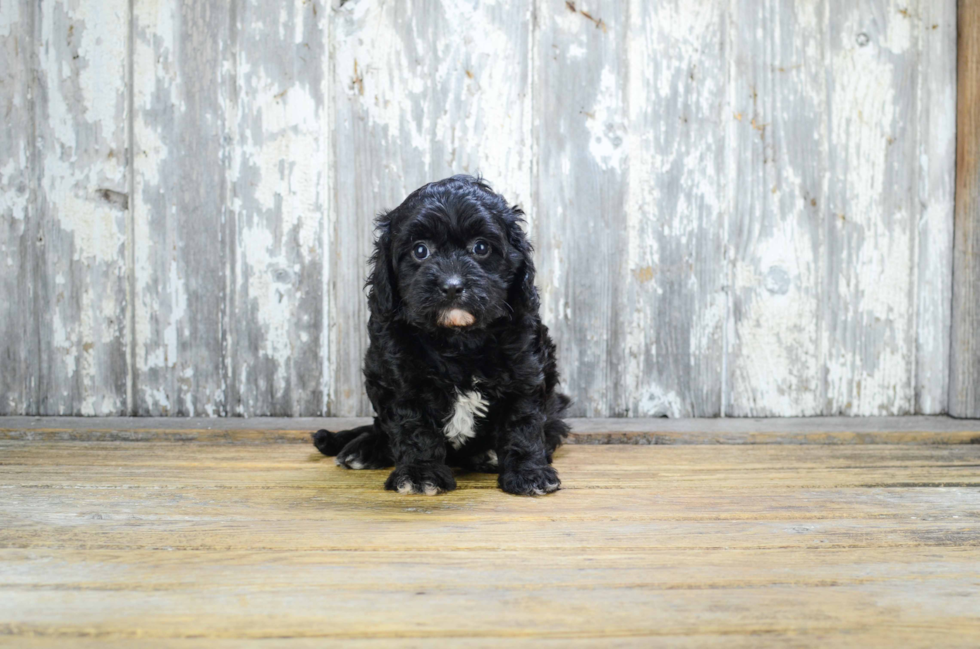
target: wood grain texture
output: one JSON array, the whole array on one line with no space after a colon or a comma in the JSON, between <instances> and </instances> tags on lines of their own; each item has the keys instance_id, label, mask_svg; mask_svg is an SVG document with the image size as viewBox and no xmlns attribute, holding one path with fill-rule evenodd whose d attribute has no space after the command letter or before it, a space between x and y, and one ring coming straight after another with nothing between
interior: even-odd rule
<instances>
[{"instance_id":1,"label":"wood grain texture","mask_svg":"<svg viewBox=\"0 0 980 649\"><path fill-rule=\"evenodd\" d=\"M627 232L626 211L627 111L628 22L621 2L596 0L576 3L542 2L538 7L535 36L534 109L535 184L533 240L539 250L536 261L544 322L553 330L563 379L574 400L569 412L577 416L627 415L623 382L626 357L623 345L625 322L619 317L626 270Z\"/></svg>"},{"instance_id":2,"label":"wood grain texture","mask_svg":"<svg viewBox=\"0 0 980 649\"><path fill-rule=\"evenodd\" d=\"M614 280L623 287L612 315L625 321L617 336L609 340L610 348L625 346L625 357L613 356L609 371L626 373L618 398L624 409L607 412L633 416L704 417L721 415L727 308L726 210L727 169L725 160L728 80L726 42L727 2L680 2L638 2L630 5L628 100L628 199L625 212L627 262ZM587 255L578 260L568 259L567 264L591 268ZM582 397L575 383L574 396Z\"/></svg>"},{"instance_id":3,"label":"wood grain texture","mask_svg":"<svg viewBox=\"0 0 980 649\"><path fill-rule=\"evenodd\" d=\"M726 223L731 254L731 336L728 347L725 415L816 415L835 408L835 399L828 402L822 339L821 269L825 264L822 247L826 186L841 178L828 179L827 86L825 35L827 4L817 2L779 7L773 2L734 2L730 27L731 112L722 117L731 142L729 217ZM834 278L841 268L839 260L837 266L827 274Z\"/></svg>"},{"instance_id":4,"label":"wood grain texture","mask_svg":"<svg viewBox=\"0 0 980 649\"><path fill-rule=\"evenodd\" d=\"M298 0L286 3L261 0L236 2L235 89L234 105L236 128L231 164L231 212L236 219L231 274L233 303L227 321L228 412L253 416L313 414L323 408L323 364L319 355L327 333L322 324L324 309L323 247L329 171L327 157L330 126L328 111L328 10L321 1Z\"/></svg>"},{"instance_id":5,"label":"wood grain texture","mask_svg":"<svg viewBox=\"0 0 980 649\"><path fill-rule=\"evenodd\" d=\"M961 0L959 4L958 25L959 40L958 63L955 240L953 258L953 287L949 413L961 417L980 417L980 183L980 70L980 4L974 0Z\"/></svg>"},{"instance_id":6,"label":"wood grain texture","mask_svg":"<svg viewBox=\"0 0 980 649\"><path fill-rule=\"evenodd\" d=\"M128 374L126 328L126 271L125 254L128 193L127 62L128 6L126 0L112 0L97 3L47 2L38 4L34 14L35 84L33 96L36 187L32 283L38 351L30 369L37 384L36 413L85 415L125 413Z\"/></svg>"},{"instance_id":7,"label":"wood grain texture","mask_svg":"<svg viewBox=\"0 0 980 649\"><path fill-rule=\"evenodd\" d=\"M491 475L461 474L458 491L436 498L403 496L381 490L382 471L344 471L325 458L290 445L251 446L161 443L46 443L1 441L0 489L0 631L7 640L24 646L117 646L130 642L189 647L205 641L234 646L353 642L399 646L445 641L468 645L636 646L658 641L687 646L827 646L973 646L980 636L972 599L980 556L978 447L858 446L832 449L766 445L745 447L568 447L556 455L564 489L545 499L516 498L498 492Z\"/></svg>"},{"instance_id":8,"label":"wood grain texture","mask_svg":"<svg viewBox=\"0 0 980 649\"><path fill-rule=\"evenodd\" d=\"M6 116L0 141L0 291L0 413L112 415L369 415L361 374L367 315L363 284L373 240L372 218L425 182L460 172L479 173L527 212L545 318L558 343L564 382L577 416L763 416L936 414L947 410L978 417L973 235L972 90L961 91L960 159L957 293L952 290L956 0L622 2L600 0L387 2L111 0L9 1L0 6L0 100Z\"/></svg>"},{"instance_id":9,"label":"wood grain texture","mask_svg":"<svg viewBox=\"0 0 980 649\"><path fill-rule=\"evenodd\" d=\"M943 404L949 399L950 347L950 328L952 297L952 264L946 259L952 259L954 198L955 190L956 104L954 97L956 82L956 38L957 11L956 2L947 0L940 2L919 2L919 61L917 77L918 145L919 176L915 191L916 247L913 259L917 274L915 305L916 330L915 385L915 413L937 413L945 411Z\"/></svg>"},{"instance_id":10,"label":"wood grain texture","mask_svg":"<svg viewBox=\"0 0 980 649\"><path fill-rule=\"evenodd\" d=\"M740 13L733 21L735 86L733 93L736 146L734 216L729 229L735 251L733 304L734 338L730 361L732 390L728 412L735 415L895 414L941 411L946 392L947 340L942 322L946 321L949 269L939 260L948 257L952 134L948 97L938 89L952 86L950 32L954 3L813 3L789 9L769 3L739 3Z\"/></svg>"},{"instance_id":11,"label":"wood grain texture","mask_svg":"<svg viewBox=\"0 0 980 649\"><path fill-rule=\"evenodd\" d=\"M910 158L916 150L914 126L915 24L907 3L892 0L837 6L838 19L830 23L826 37L827 56L832 72L827 90L828 183L821 227L827 265L820 274L824 324L821 332L828 414L907 414L913 411L913 313L911 309L914 281L912 255L917 228L911 215L915 173Z\"/></svg>"},{"instance_id":12,"label":"wood grain texture","mask_svg":"<svg viewBox=\"0 0 980 649\"><path fill-rule=\"evenodd\" d=\"M0 362L4 368L0 372L0 414L38 413L38 377L36 371L39 339L35 305L34 254L37 245L36 182L36 158L34 146L33 59L35 30L33 26L35 3L22 0L0 4L0 115L4 116L0 128L0 270Z\"/></svg>"},{"instance_id":13,"label":"wood grain texture","mask_svg":"<svg viewBox=\"0 0 980 649\"><path fill-rule=\"evenodd\" d=\"M133 0L134 127L133 274L134 293L134 413L141 415L223 415L231 413L227 368L229 307L233 305L230 259L234 256L236 219L229 199L233 196L230 172L233 151L234 25L229 4L159 2L155 0Z\"/></svg>"}]
</instances>

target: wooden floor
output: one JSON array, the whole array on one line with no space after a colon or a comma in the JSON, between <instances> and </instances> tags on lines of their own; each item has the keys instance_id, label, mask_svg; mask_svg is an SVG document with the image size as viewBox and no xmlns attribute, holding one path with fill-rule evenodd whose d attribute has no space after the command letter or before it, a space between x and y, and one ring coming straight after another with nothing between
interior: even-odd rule
<instances>
[{"instance_id":1,"label":"wooden floor","mask_svg":"<svg viewBox=\"0 0 980 649\"><path fill-rule=\"evenodd\" d=\"M0 440L0 646L433 646L647 646L657 643L685 646L980 646L980 444L567 446L556 457L564 488L554 496L532 499L508 496L495 488L494 475L459 475L459 490L439 497L397 495L381 490L386 472L342 470L305 444L150 441L58 441Z\"/></svg>"}]
</instances>

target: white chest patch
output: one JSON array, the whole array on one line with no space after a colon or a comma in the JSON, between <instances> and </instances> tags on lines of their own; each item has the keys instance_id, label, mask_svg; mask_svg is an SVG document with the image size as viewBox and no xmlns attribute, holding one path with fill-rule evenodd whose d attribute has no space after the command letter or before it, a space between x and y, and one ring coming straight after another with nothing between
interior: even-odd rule
<instances>
[{"instance_id":1,"label":"white chest patch","mask_svg":"<svg viewBox=\"0 0 980 649\"><path fill-rule=\"evenodd\" d=\"M486 415L489 404L483 396L475 390L464 393L457 390L457 397L453 412L444 427L444 433L447 439L455 449L459 449L471 438L475 436L476 417L482 417Z\"/></svg>"}]
</instances>

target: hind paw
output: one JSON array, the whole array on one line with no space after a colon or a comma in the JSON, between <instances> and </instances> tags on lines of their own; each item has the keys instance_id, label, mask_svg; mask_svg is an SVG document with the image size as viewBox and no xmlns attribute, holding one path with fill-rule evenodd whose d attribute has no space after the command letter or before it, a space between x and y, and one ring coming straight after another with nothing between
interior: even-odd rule
<instances>
[{"instance_id":1,"label":"hind paw","mask_svg":"<svg viewBox=\"0 0 980 649\"><path fill-rule=\"evenodd\" d=\"M375 433L365 433L351 441L339 451L335 460L336 465L349 469L357 470L368 469L379 469L391 466L393 462L390 456L387 438L383 435Z\"/></svg>"},{"instance_id":2,"label":"hind paw","mask_svg":"<svg viewBox=\"0 0 980 649\"><path fill-rule=\"evenodd\" d=\"M323 455L330 456L335 456L343 447L337 438L336 434L324 429L322 429L310 435L315 446Z\"/></svg>"}]
</instances>

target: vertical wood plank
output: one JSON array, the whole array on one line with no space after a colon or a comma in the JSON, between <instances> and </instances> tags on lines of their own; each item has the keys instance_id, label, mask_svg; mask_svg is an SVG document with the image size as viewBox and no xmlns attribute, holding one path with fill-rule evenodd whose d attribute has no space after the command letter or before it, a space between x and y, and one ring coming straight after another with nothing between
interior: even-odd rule
<instances>
[{"instance_id":1,"label":"vertical wood plank","mask_svg":"<svg viewBox=\"0 0 980 649\"><path fill-rule=\"evenodd\" d=\"M822 225L826 212L828 141L826 123L828 106L824 43L829 6L824 2L796 3L733 1L731 68L732 72L731 112L724 117L732 136L731 219L728 230L732 248L732 318L725 414L736 416L783 416L820 414L825 408L825 388L821 354L821 325L827 314L821 309Z\"/></svg>"},{"instance_id":2,"label":"vertical wood plank","mask_svg":"<svg viewBox=\"0 0 980 649\"><path fill-rule=\"evenodd\" d=\"M0 4L0 166L0 296L0 377L0 415L38 413L36 373L38 369L37 327L34 300L35 285L33 264L36 239L35 183L33 138L34 122L32 89L34 42L34 3L28 0L16 0Z\"/></svg>"},{"instance_id":3,"label":"vertical wood plank","mask_svg":"<svg viewBox=\"0 0 980 649\"><path fill-rule=\"evenodd\" d=\"M297 0L285 3L266 0L243 0L237 12L237 130L231 176L236 227L234 308L228 321L234 343L227 348L233 379L234 413L248 415L320 415L323 401L320 357L323 305L323 229L326 210L327 152L329 117L327 113L328 50L327 25L329 7L318 0Z\"/></svg>"},{"instance_id":4,"label":"vertical wood plank","mask_svg":"<svg viewBox=\"0 0 980 649\"><path fill-rule=\"evenodd\" d=\"M917 51L918 5L901 0L878 0L858 3L836 2L827 11L828 119L828 186L823 214L824 258L822 296L824 314L822 356L825 365L827 393L824 414L867 415L905 415L913 411L914 315L914 258L917 210L913 204L916 185L916 119L915 100Z\"/></svg>"},{"instance_id":5,"label":"vertical wood plank","mask_svg":"<svg viewBox=\"0 0 980 649\"><path fill-rule=\"evenodd\" d=\"M234 60L230 45L234 40L229 4L172 0L134 0L134 194L133 207L135 274L135 410L138 415L224 415L235 411L229 400L225 363L227 303L229 299L229 261L234 255L234 217L227 211L228 177L232 137L230 118Z\"/></svg>"},{"instance_id":6,"label":"vertical wood plank","mask_svg":"<svg viewBox=\"0 0 980 649\"><path fill-rule=\"evenodd\" d=\"M980 417L980 3L975 0L960 0L958 6L958 29L956 189L950 382L949 395L949 414L958 417Z\"/></svg>"},{"instance_id":7,"label":"vertical wood plank","mask_svg":"<svg viewBox=\"0 0 980 649\"><path fill-rule=\"evenodd\" d=\"M941 51L920 60L920 45L928 48L926 18L943 12L936 6L923 15L921 4L885 1L854 3L827 2L787 7L780 3L742 3L735 26L740 50L735 55L735 115L741 117L735 181L735 221L730 229L735 247L730 413L739 416L850 415L908 414L921 407L934 409L945 388L934 376L943 372L942 335L934 334L943 322L943 259L949 259L944 233L950 215L942 186L945 138L941 110L921 111L922 84L942 83L944 62ZM918 348L930 350L928 359L918 364L917 338L930 332L936 336ZM922 146L928 146L935 171L920 168Z\"/></svg>"},{"instance_id":8,"label":"vertical wood plank","mask_svg":"<svg viewBox=\"0 0 980 649\"><path fill-rule=\"evenodd\" d=\"M626 372L625 412L633 416L717 416L720 412L728 266L725 259L726 177L726 129L728 119L727 46L728 3L722 0L694 3L681 1L630 3L629 58L629 177L626 216L628 267L616 280L625 287L615 317L624 320L624 340L611 340L612 344L626 345L625 368L613 368ZM593 265L584 259L580 262L587 268Z\"/></svg>"},{"instance_id":9,"label":"vertical wood plank","mask_svg":"<svg viewBox=\"0 0 980 649\"><path fill-rule=\"evenodd\" d=\"M627 135L627 15L623 3L599 0L564 2L545 0L538 7L534 93L534 144L537 157L534 181L538 277L545 323L553 330L565 386L574 402L570 412L575 416L627 415L623 321L617 308L622 302L627 253L626 182L628 150Z\"/></svg>"},{"instance_id":10,"label":"vertical wood plank","mask_svg":"<svg viewBox=\"0 0 980 649\"><path fill-rule=\"evenodd\" d=\"M373 238L372 219L379 211L397 206L409 192L421 185L457 173L482 174L511 201L529 206L529 140L527 136L529 4L518 0L448 2L344 3L334 13L331 39L335 46L332 77L335 116L333 205L328 226L332 248L325 252L330 296L328 367L332 380L328 388L326 408L331 415L365 415L371 412L363 387L361 365L366 345L366 301L363 289Z\"/></svg>"},{"instance_id":11,"label":"vertical wood plank","mask_svg":"<svg viewBox=\"0 0 980 649\"><path fill-rule=\"evenodd\" d=\"M37 163L37 235L34 264L35 309L39 341L35 368L39 391L37 411L44 414L87 415L120 415L126 411L127 358L125 237L128 205L127 152L127 83L128 5L127 0L107 0L99 3L50 1L36 5L37 92L35 96Z\"/></svg>"},{"instance_id":12,"label":"vertical wood plank","mask_svg":"<svg viewBox=\"0 0 980 649\"><path fill-rule=\"evenodd\" d=\"M917 166L917 202L913 211L917 248L913 261L917 274L915 314L915 414L940 414L947 410L950 366L950 337L952 290L952 252L955 182L956 140L956 0L919 1L920 18L917 30L919 45L917 111L917 156L907 162Z\"/></svg>"}]
</instances>

